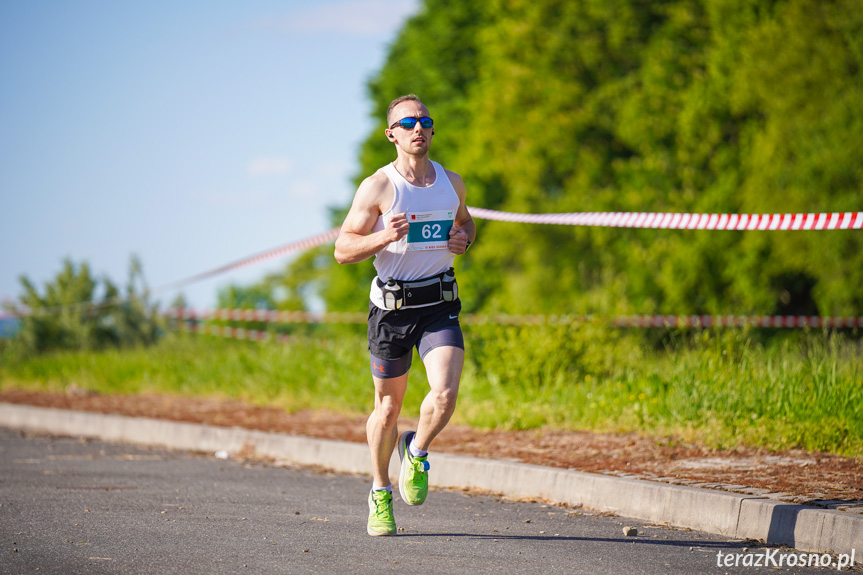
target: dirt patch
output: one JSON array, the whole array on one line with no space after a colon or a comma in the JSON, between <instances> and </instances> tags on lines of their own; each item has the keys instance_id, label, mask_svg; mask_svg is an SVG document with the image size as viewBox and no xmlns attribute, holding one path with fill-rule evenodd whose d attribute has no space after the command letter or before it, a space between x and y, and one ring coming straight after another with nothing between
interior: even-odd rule
<instances>
[{"instance_id":1,"label":"dirt patch","mask_svg":"<svg viewBox=\"0 0 863 575\"><path fill-rule=\"evenodd\" d=\"M591 472L625 475L680 484L690 484L747 493L768 493L779 499L859 512L863 512L863 459L802 451L772 452L744 447L731 450L714 450L700 445L669 442L666 438L647 437L636 434L605 434L556 430L507 431L483 431L460 425L449 425L435 441L434 450L486 458L515 460L533 464ZM152 395L107 396L72 390L68 394L15 391L0 392L2 402L126 415L286 433L365 443L365 417L313 411L290 414L278 409L253 406L239 401ZM409 429L415 426L416 420L402 419L399 428Z\"/></svg>"}]
</instances>

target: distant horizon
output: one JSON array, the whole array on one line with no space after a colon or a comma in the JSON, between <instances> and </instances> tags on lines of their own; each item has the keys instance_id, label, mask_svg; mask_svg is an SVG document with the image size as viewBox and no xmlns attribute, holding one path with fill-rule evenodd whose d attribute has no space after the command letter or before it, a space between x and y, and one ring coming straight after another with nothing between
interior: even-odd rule
<instances>
[{"instance_id":1,"label":"distant horizon","mask_svg":"<svg viewBox=\"0 0 863 575\"><path fill-rule=\"evenodd\" d=\"M0 338L11 338L15 336L20 325L20 319L12 317L5 317L0 314Z\"/></svg>"}]
</instances>

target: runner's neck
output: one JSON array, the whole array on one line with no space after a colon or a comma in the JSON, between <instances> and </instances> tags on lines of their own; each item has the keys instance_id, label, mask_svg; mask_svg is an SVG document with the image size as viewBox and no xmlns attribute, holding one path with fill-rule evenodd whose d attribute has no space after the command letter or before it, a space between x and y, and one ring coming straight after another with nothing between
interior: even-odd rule
<instances>
[{"instance_id":1,"label":"runner's neck","mask_svg":"<svg viewBox=\"0 0 863 575\"><path fill-rule=\"evenodd\" d=\"M426 155L418 160L411 157L399 157L392 163L400 175L412 185L419 187L428 187L434 184L436 180L436 172L432 163Z\"/></svg>"}]
</instances>

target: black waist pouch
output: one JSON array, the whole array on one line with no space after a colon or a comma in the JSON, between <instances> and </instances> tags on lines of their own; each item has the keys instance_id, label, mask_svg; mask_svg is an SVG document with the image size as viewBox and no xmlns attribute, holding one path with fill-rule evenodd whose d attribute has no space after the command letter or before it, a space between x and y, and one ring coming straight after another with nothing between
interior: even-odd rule
<instances>
[{"instance_id":1,"label":"black waist pouch","mask_svg":"<svg viewBox=\"0 0 863 575\"><path fill-rule=\"evenodd\" d=\"M383 291L385 296L389 293L400 293L400 300L398 304L393 303L391 308L390 300L395 298L383 297L386 309L398 309L403 306L417 306L455 300L458 295L458 290L453 267L446 271L433 277L409 281L393 280L395 286L391 286L389 281L385 283L380 278L376 278L376 285Z\"/></svg>"}]
</instances>

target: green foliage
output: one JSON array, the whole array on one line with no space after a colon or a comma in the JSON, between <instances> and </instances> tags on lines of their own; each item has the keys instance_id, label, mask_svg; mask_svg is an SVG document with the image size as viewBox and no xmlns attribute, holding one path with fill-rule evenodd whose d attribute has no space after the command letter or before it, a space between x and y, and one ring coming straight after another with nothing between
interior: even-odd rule
<instances>
[{"instance_id":1,"label":"green foliage","mask_svg":"<svg viewBox=\"0 0 863 575\"><path fill-rule=\"evenodd\" d=\"M742 213L860 211L863 205L863 4L854 0L491 0L426 0L423 10L406 24L369 88L375 126L363 145L357 182L394 158L392 146L383 136L385 106L397 95L416 92L429 106L437 126L432 156L466 178L469 205L520 212L647 211ZM480 221L476 245L458 263L466 309L518 313L760 313L846 315L863 310L863 235L858 231L800 232L732 232L633 230L527 225ZM340 266L329 259L319 285L330 309L361 308L373 272L370 265ZM333 210L334 222L341 223L345 208Z\"/></svg>"},{"instance_id":2,"label":"green foliage","mask_svg":"<svg viewBox=\"0 0 863 575\"><path fill-rule=\"evenodd\" d=\"M455 157L450 153L458 150L457 141L461 133L457 127L468 122L471 112L465 95L476 75L479 38L471 32L480 30L485 13L481 3L452 0L438 0L427 4L410 21L391 47L387 60L379 74L369 82L368 89L372 104L373 130L362 146L360 153L360 169L354 180L355 186L379 168L395 159L396 154L392 144L384 137L386 110L390 102L399 95L417 93L430 104L435 122L435 158L446 165ZM320 293L330 311L355 311L367 305L370 283L375 274L371 260L354 265L340 266L333 260L331 247L326 259L318 262L323 272L319 280ZM332 210L333 225L341 225L350 203L348 198L346 205ZM295 270L291 267L287 273L292 274Z\"/></svg>"},{"instance_id":3,"label":"green foliage","mask_svg":"<svg viewBox=\"0 0 863 575\"><path fill-rule=\"evenodd\" d=\"M120 351L113 349L87 353L64 351L18 359L0 365L0 390L12 387L62 392L72 384L87 390L105 394L128 394L155 393L182 396L204 396L238 398L257 404L281 407L289 411L308 409L325 409L364 413L373 400L368 365L368 355L360 341L362 329L352 325L354 334L335 338L308 337L300 336L290 345L233 341L171 332L153 346Z\"/></svg>"},{"instance_id":4,"label":"green foliage","mask_svg":"<svg viewBox=\"0 0 863 575\"><path fill-rule=\"evenodd\" d=\"M124 293L108 277L101 280L93 277L86 262L77 265L68 259L63 262L63 267L53 281L46 282L42 294L27 276L20 279L24 292L18 301L28 313L22 317L20 328L4 354L29 354L61 349L74 350L96 350L111 347L128 347L151 344L156 341L159 331L159 322L155 307L149 303L140 262L133 257L130 264L129 281Z\"/></svg>"},{"instance_id":5,"label":"green foliage","mask_svg":"<svg viewBox=\"0 0 863 575\"><path fill-rule=\"evenodd\" d=\"M664 347L652 347L628 330L615 330L597 323L563 323L537 326L470 326L466 331L467 357L454 421L478 427L512 429L551 428L643 433L726 448L743 444L775 449L803 448L863 457L863 349L859 340L812 331L760 343L755 334L737 330L675 331ZM369 414L374 404L363 326L353 325L333 337L328 328L292 337L290 344L236 342L201 336L170 334L153 346L121 351L110 349L97 352L57 352L0 363L0 389L21 388L63 391L70 385L101 393L151 393L238 398L256 404L282 407L286 410L324 409L356 414ZM415 358L403 409L404 416L415 417L428 388L422 363Z\"/></svg>"},{"instance_id":6,"label":"green foliage","mask_svg":"<svg viewBox=\"0 0 863 575\"><path fill-rule=\"evenodd\" d=\"M217 307L220 309L274 309L275 306L274 295L268 284L264 283L258 283L248 287L238 286L233 284L219 290L217 297Z\"/></svg>"},{"instance_id":7,"label":"green foliage","mask_svg":"<svg viewBox=\"0 0 863 575\"><path fill-rule=\"evenodd\" d=\"M456 419L478 427L519 429L549 427L616 432L638 432L704 443L716 447L729 448L742 444L778 449L801 448L857 455L863 454L863 353L860 342L843 335L812 332L789 334L761 343L758 334L737 330L688 330L673 332L663 348L651 347L630 330L614 330L592 322L535 326L470 328L468 340L468 355Z\"/></svg>"},{"instance_id":8,"label":"green foliage","mask_svg":"<svg viewBox=\"0 0 863 575\"><path fill-rule=\"evenodd\" d=\"M321 294L330 294L332 283L325 271L332 257L332 245L314 248L304 252L291 260L285 267L284 272L269 274L257 283L247 286L229 285L218 292L217 308L221 309L298 311L320 310L323 306ZM339 337L349 332L353 326L331 325L319 326L256 321L208 320L207 324L225 325L275 334L297 334L315 333L322 336ZM350 295L345 294L344 300L353 302L358 292L368 294L369 283L355 285ZM356 305L344 307L344 311L356 311ZM343 287L343 283L334 284Z\"/></svg>"},{"instance_id":9,"label":"green foliage","mask_svg":"<svg viewBox=\"0 0 863 575\"><path fill-rule=\"evenodd\" d=\"M219 309L256 309L279 310L307 310L315 304L315 299L322 290L321 281L324 270L332 258L332 246L325 246L308 250L294 258L287 264L284 273L269 273L264 279L250 286L231 285L219 291L217 305Z\"/></svg>"}]
</instances>

